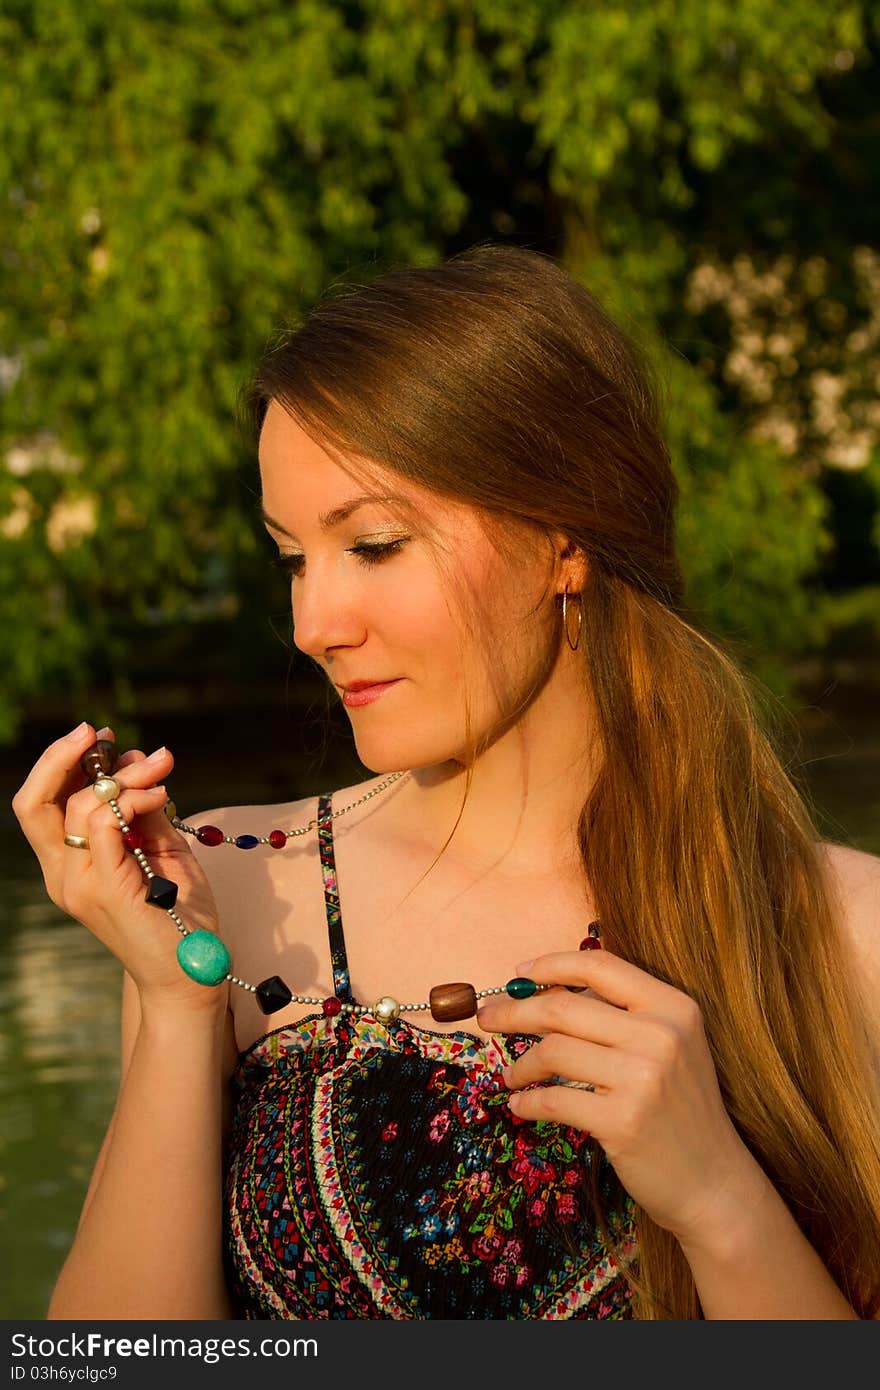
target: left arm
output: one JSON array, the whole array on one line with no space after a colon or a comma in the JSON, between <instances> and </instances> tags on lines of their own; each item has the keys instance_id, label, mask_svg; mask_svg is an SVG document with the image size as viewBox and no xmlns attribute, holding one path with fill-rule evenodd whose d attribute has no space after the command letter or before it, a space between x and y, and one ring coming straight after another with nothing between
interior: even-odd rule
<instances>
[{"instance_id":1,"label":"left arm","mask_svg":"<svg viewBox=\"0 0 880 1390\"><path fill-rule=\"evenodd\" d=\"M771 1183L753 1158L748 1154L740 1193L729 1200L715 1227L708 1223L701 1239L681 1240L707 1318L851 1319L856 1316ZM845 846L824 843L818 848L824 856L833 896L837 900L843 945L875 1053L880 1058L880 858Z\"/></svg>"},{"instance_id":2,"label":"left arm","mask_svg":"<svg viewBox=\"0 0 880 1390\"><path fill-rule=\"evenodd\" d=\"M757 1161L743 1148L744 1164L740 1189L732 1188L719 1203L714 1220L707 1219L698 1236L678 1238L692 1273L705 1319L720 1320L852 1320L858 1317Z\"/></svg>"}]
</instances>

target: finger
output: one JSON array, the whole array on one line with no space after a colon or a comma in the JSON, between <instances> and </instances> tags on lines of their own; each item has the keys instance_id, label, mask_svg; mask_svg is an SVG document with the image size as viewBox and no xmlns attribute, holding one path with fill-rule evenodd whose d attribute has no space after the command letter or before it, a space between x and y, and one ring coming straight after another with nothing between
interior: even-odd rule
<instances>
[{"instance_id":1,"label":"finger","mask_svg":"<svg viewBox=\"0 0 880 1390\"><path fill-rule=\"evenodd\" d=\"M146 756L141 750L136 749L129 750L120 755L116 764L117 769L121 768L138 759L142 759ZM113 730L110 726L105 726L97 731L96 738L98 740L104 739L115 744L115 734Z\"/></svg>"},{"instance_id":2,"label":"finger","mask_svg":"<svg viewBox=\"0 0 880 1390\"><path fill-rule=\"evenodd\" d=\"M103 879L109 882L131 856L124 843L120 824L109 805L96 804L89 816L87 833L89 837L92 864ZM124 820L129 826L136 815L141 823L146 816L156 813L168 828L170 835L175 834L161 809L168 800L166 787L133 788L122 791L116 802Z\"/></svg>"},{"instance_id":3,"label":"finger","mask_svg":"<svg viewBox=\"0 0 880 1390\"><path fill-rule=\"evenodd\" d=\"M182 854L191 856L192 852L187 835L172 825L168 812L170 799L167 794L155 808L138 811L128 823L131 830L136 831L142 838L142 849L145 854L150 855L172 854L178 857Z\"/></svg>"},{"instance_id":4,"label":"finger","mask_svg":"<svg viewBox=\"0 0 880 1390\"><path fill-rule=\"evenodd\" d=\"M621 1068L621 1052L617 1049L561 1034L550 1034L524 1052L516 1061L505 1068L502 1074L505 1084L512 1090L561 1079L564 1083L587 1083L607 1089L619 1083Z\"/></svg>"},{"instance_id":5,"label":"finger","mask_svg":"<svg viewBox=\"0 0 880 1390\"><path fill-rule=\"evenodd\" d=\"M116 768L114 779L122 790L128 788L140 789L160 783L171 771L173 764L173 755L165 748L158 757L140 758L133 759L122 768ZM84 833L80 828L97 804L93 787L88 785L68 798L65 816L65 830L69 833Z\"/></svg>"},{"instance_id":6,"label":"finger","mask_svg":"<svg viewBox=\"0 0 880 1390\"><path fill-rule=\"evenodd\" d=\"M118 770L134 762L144 760L146 757L142 750L136 749L125 751L119 758L117 765Z\"/></svg>"},{"instance_id":7,"label":"finger","mask_svg":"<svg viewBox=\"0 0 880 1390\"><path fill-rule=\"evenodd\" d=\"M143 849L145 853L159 853L163 848L177 854L192 853L185 835L171 826L173 832L169 840L167 832L171 824L165 811L169 803L167 798L154 810L141 811L133 815L129 823L130 829L143 836ZM124 768L135 762L147 762L147 756L141 749L129 750L118 759L117 770ZM173 754L168 761L173 762ZM157 775L154 769L153 776Z\"/></svg>"},{"instance_id":8,"label":"finger","mask_svg":"<svg viewBox=\"0 0 880 1390\"><path fill-rule=\"evenodd\" d=\"M482 1028L494 1031L540 1034L559 1033L609 1046L624 1046L633 1025L626 1012L602 1000L571 993L563 988L546 990L523 1000L496 996L478 1010L477 1019Z\"/></svg>"},{"instance_id":9,"label":"finger","mask_svg":"<svg viewBox=\"0 0 880 1390\"><path fill-rule=\"evenodd\" d=\"M57 740L47 748L34 765L12 802L12 807L28 842L38 858L47 890L54 899L63 871L63 855L70 853L63 844L65 809L69 796L88 781L79 764L80 758L96 739L92 725L86 724Z\"/></svg>"},{"instance_id":10,"label":"finger","mask_svg":"<svg viewBox=\"0 0 880 1390\"><path fill-rule=\"evenodd\" d=\"M107 893L123 881L118 875L129 855L122 838L121 827L110 806L95 802L88 815L66 833L86 836L89 844L86 850L64 847L58 882L60 894L58 901L82 920L88 908L71 908L70 904L81 902L86 879L95 869ZM117 804L126 823L140 811L163 803L166 798L165 788L155 789L130 789L120 792ZM129 885L133 886L136 879L126 867Z\"/></svg>"},{"instance_id":11,"label":"finger","mask_svg":"<svg viewBox=\"0 0 880 1390\"><path fill-rule=\"evenodd\" d=\"M152 773L155 782L168 775L174 764L174 757L168 749L163 750L163 755L160 760L156 761L156 755L160 750L148 756L140 749L128 751L121 756L117 764L117 771L137 763L146 763Z\"/></svg>"},{"instance_id":12,"label":"finger","mask_svg":"<svg viewBox=\"0 0 880 1390\"><path fill-rule=\"evenodd\" d=\"M45 870L60 858L59 839L64 830L64 818L67 804L71 796L88 785L89 781L80 764L82 754L100 738L114 739L113 730L107 725L96 731L87 723L58 739L45 750L15 796L13 806L28 841L37 853ZM120 764L130 760L129 755L123 755Z\"/></svg>"},{"instance_id":13,"label":"finger","mask_svg":"<svg viewBox=\"0 0 880 1390\"><path fill-rule=\"evenodd\" d=\"M547 1120L579 1129L588 1134L592 1134L595 1126L602 1124L603 1107L608 1105L608 1097L571 1087L556 1085L513 1092L508 1099L509 1108L518 1117L534 1121Z\"/></svg>"},{"instance_id":14,"label":"finger","mask_svg":"<svg viewBox=\"0 0 880 1390\"><path fill-rule=\"evenodd\" d=\"M610 1003L624 1009L661 1011L680 995L680 991L606 949L596 951L547 953L520 965L517 969L540 984L579 985L590 988Z\"/></svg>"}]
</instances>

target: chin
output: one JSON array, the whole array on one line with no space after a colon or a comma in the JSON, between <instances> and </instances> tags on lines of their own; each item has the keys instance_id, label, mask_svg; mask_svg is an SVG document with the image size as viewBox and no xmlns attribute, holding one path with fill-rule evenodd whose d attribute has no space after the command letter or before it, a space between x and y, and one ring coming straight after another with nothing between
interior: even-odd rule
<instances>
[{"instance_id":1,"label":"chin","mask_svg":"<svg viewBox=\"0 0 880 1390\"><path fill-rule=\"evenodd\" d=\"M377 735L355 739L355 747L358 758L365 768L378 775L399 771L433 767L450 761L454 756L448 743L441 745L435 741L416 736L402 737L399 729L385 739Z\"/></svg>"}]
</instances>

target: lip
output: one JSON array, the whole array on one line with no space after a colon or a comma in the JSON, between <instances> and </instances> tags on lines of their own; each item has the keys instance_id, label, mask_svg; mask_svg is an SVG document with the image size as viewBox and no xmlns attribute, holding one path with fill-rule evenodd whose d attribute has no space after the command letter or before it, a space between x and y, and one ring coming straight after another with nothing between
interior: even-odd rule
<instances>
[{"instance_id":1,"label":"lip","mask_svg":"<svg viewBox=\"0 0 880 1390\"><path fill-rule=\"evenodd\" d=\"M353 682L346 687L342 687L342 696L343 704L347 707L356 707L367 704L380 697L388 690L398 683L403 678L397 678L390 681L373 683L361 681Z\"/></svg>"}]
</instances>

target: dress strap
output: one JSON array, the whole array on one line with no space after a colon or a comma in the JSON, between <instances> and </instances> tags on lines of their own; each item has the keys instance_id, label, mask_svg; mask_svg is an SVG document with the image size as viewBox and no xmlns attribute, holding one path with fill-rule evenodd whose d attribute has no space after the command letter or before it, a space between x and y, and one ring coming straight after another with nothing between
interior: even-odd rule
<instances>
[{"instance_id":1,"label":"dress strap","mask_svg":"<svg viewBox=\"0 0 880 1390\"><path fill-rule=\"evenodd\" d=\"M332 969L335 995L344 1003L354 1003L349 981L349 973L341 915L333 840L332 793L318 795L317 832L322 873Z\"/></svg>"}]
</instances>

